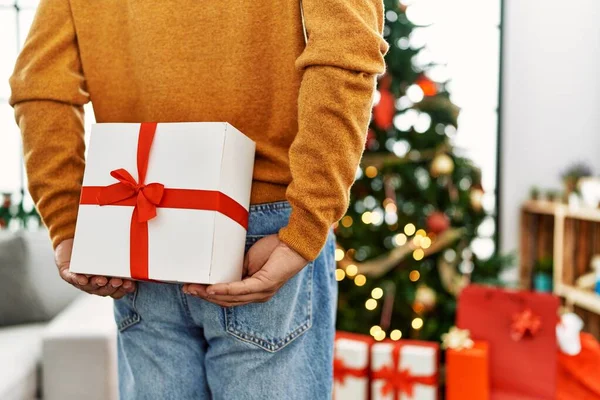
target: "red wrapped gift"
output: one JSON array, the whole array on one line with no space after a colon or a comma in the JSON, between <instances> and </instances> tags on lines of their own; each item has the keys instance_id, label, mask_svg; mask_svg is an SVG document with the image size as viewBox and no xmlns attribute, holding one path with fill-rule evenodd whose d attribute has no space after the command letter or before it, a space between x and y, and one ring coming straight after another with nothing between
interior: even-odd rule
<instances>
[{"instance_id":1,"label":"red wrapped gift","mask_svg":"<svg viewBox=\"0 0 600 400\"><path fill-rule=\"evenodd\" d=\"M459 298L457 317L457 327L470 330L472 339L487 341L490 347L490 357L491 399L552 400L556 399L557 365L556 351L557 347L555 328L558 321L557 311L559 304L558 298L549 294L520 291L513 291L496 288L471 285L463 290Z\"/></svg>"},{"instance_id":2,"label":"red wrapped gift","mask_svg":"<svg viewBox=\"0 0 600 400\"><path fill-rule=\"evenodd\" d=\"M374 343L374 339L370 336L352 333L342 332L336 332L334 355L334 385L333 398L340 400L365 400L369 398L370 358L371 345Z\"/></svg>"},{"instance_id":3,"label":"red wrapped gift","mask_svg":"<svg viewBox=\"0 0 600 400\"><path fill-rule=\"evenodd\" d=\"M488 400L490 395L489 372L489 350L487 342L480 341L476 341L471 348L455 349L448 349L446 352L446 400Z\"/></svg>"},{"instance_id":4,"label":"red wrapped gift","mask_svg":"<svg viewBox=\"0 0 600 400\"><path fill-rule=\"evenodd\" d=\"M372 371L371 400L434 400L438 398L439 345L437 343L409 340L393 341L388 340L374 344L371 349Z\"/></svg>"}]
</instances>

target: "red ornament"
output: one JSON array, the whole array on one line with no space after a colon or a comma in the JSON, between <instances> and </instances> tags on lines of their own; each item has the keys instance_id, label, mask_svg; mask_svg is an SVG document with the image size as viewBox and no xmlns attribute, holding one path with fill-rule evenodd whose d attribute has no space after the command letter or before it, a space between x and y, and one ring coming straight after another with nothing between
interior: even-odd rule
<instances>
[{"instance_id":1,"label":"red ornament","mask_svg":"<svg viewBox=\"0 0 600 400\"><path fill-rule=\"evenodd\" d=\"M378 104L373 107L373 119L375 124L380 128L384 130L390 129L392 127L393 119L395 112L395 100L393 95L388 89L380 88L379 91L380 95L380 99Z\"/></svg>"},{"instance_id":2,"label":"red ornament","mask_svg":"<svg viewBox=\"0 0 600 400\"><path fill-rule=\"evenodd\" d=\"M533 313L532 309L526 309L521 312L514 314L512 318L513 320L511 326L511 338L516 341L521 340L525 336L534 337L541 327L541 320L539 316Z\"/></svg>"},{"instance_id":3,"label":"red ornament","mask_svg":"<svg viewBox=\"0 0 600 400\"><path fill-rule=\"evenodd\" d=\"M437 211L430 214L427 219L426 224L429 231L434 233L439 234L445 231L449 228L450 224L450 220L446 214L442 212Z\"/></svg>"},{"instance_id":4,"label":"red ornament","mask_svg":"<svg viewBox=\"0 0 600 400\"><path fill-rule=\"evenodd\" d=\"M376 136L375 132L371 129L368 129L365 145L366 150L367 149L370 149L376 140Z\"/></svg>"},{"instance_id":5,"label":"red ornament","mask_svg":"<svg viewBox=\"0 0 600 400\"><path fill-rule=\"evenodd\" d=\"M416 81L416 83L422 90L424 94L424 96L432 96L436 95L438 90L437 85L437 84L422 74Z\"/></svg>"}]
</instances>

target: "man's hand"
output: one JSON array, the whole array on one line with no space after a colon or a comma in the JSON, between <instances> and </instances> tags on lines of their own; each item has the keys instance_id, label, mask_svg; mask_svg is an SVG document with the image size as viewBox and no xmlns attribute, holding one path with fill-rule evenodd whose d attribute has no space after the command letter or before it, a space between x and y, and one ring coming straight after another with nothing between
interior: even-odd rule
<instances>
[{"instance_id":1,"label":"man's hand","mask_svg":"<svg viewBox=\"0 0 600 400\"><path fill-rule=\"evenodd\" d=\"M278 236L274 234L261 239L252 246L246 255L244 262L243 280L238 282L209 285L188 284L184 285L183 290L186 294L190 294L225 307L237 306L257 302L265 302L272 298L284 284L308 264L307 260L279 240Z\"/></svg>"},{"instance_id":2,"label":"man's hand","mask_svg":"<svg viewBox=\"0 0 600 400\"><path fill-rule=\"evenodd\" d=\"M118 299L124 296L126 293L133 292L135 288L135 282L118 278L109 278L102 276L90 276L72 273L69 271L73 242L71 238L60 243L55 250L55 261L62 279L79 289L88 293L100 296L109 296Z\"/></svg>"}]
</instances>

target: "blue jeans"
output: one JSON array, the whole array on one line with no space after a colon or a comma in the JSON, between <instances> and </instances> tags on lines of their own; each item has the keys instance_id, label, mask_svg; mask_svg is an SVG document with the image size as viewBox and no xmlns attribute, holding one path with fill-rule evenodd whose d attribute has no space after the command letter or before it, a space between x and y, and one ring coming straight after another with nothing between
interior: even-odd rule
<instances>
[{"instance_id":1,"label":"blue jeans","mask_svg":"<svg viewBox=\"0 0 600 400\"><path fill-rule=\"evenodd\" d=\"M337 286L334 274L335 239L332 232L320 256L284 285L269 302L225 308L183 293L179 284L139 282L136 291L115 302L115 316L118 327L119 390L121 400L187 400L206 399L249 400L290 399L308 400L331 399L333 348ZM290 207L286 201L251 206L246 250L261 237L276 233L288 222Z\"/></svg>"}]
</instances>

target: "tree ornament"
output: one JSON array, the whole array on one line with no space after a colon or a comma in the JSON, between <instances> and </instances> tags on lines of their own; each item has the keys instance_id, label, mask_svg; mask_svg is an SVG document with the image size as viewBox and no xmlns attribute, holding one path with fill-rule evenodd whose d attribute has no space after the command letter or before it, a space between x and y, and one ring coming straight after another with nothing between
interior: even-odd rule
<instances>
[{"instance_id":1,"label":"tree ornament","mask_svg":"<svg viewBox=\"0 0 600 400\"><path fill-rule=\"evenodd\" d=\"M450 220L446 214L439 211L437 211L430 214L427 218L426 222L427 230L434 233L438 235L442 233L447 230L450 226Z\"/></svg>"},{"instance_id":2,"label":"tree ornament","mask_svg":"<svg viewBox=\"0 0 600 400\"><path fill-rule=\"evenodd\" d=\"M437 94L437 84L424 75L422 75L416 80L416 84L423 90L424 96L433 96Z\"/></svg>"},{"instance_id":3,"label":"tree ornament","mask_svg":"<svg viewBox=\"0 0 600 400\"><path fill-rule=\"evenodd\" d=\"M449 175L453 172L454 168L454 162L451 157L444 153L439 153L441 154L436 155L431 163L430 172L433 177L437 178L441 176L445 176Z\"/></svg>"},{"instance_id":4,"label":"tree ornament","mask_svg":"<svg viewBox=\"0 0 600 400\"><path fill-rule=\"evenodd\" d=\"M415 298L414 302L413 309L417 310L420 312L426 312L430 311L435 307L437 296L436 292L431 288L423 284L416 289Z\"/></svg>"},{"instance_id":5,"label":"tree ornament","mask_svg":"<svg viewBox=\"0 0 600 400\"><path fill-rule=\"evenodd\" d=\"M471 207L477 212L481 212L483 208L482 203L484 192L482 188L479 188L475 187L470 191L470 195L469 195Z\"/></svg>"},{"instance_id":6,"label":"tree ornament","mask_svg":"<svg viewBox=\"0 0 600 400\"><path fill-rule=\"evenodd\" d=\"M395 112L395 99L392 93L387 89L379 88L380 97L379 102L373 108L373 120L376 126L381 129L386 130L390 129L393 125L393 119Z\"/></svg>"},{"instance_id":7,"label":"tree ornament","mask_svg":"<svg viewBox=\"0 0 600 400\"><path fill-rule=\"evenodd\" d=\"M370 150L368 149L373 149L374 146L377 141L376 139L376 135L373 129L368 129L365 145L365 149Z\"/></svg>"}]
</instances>

